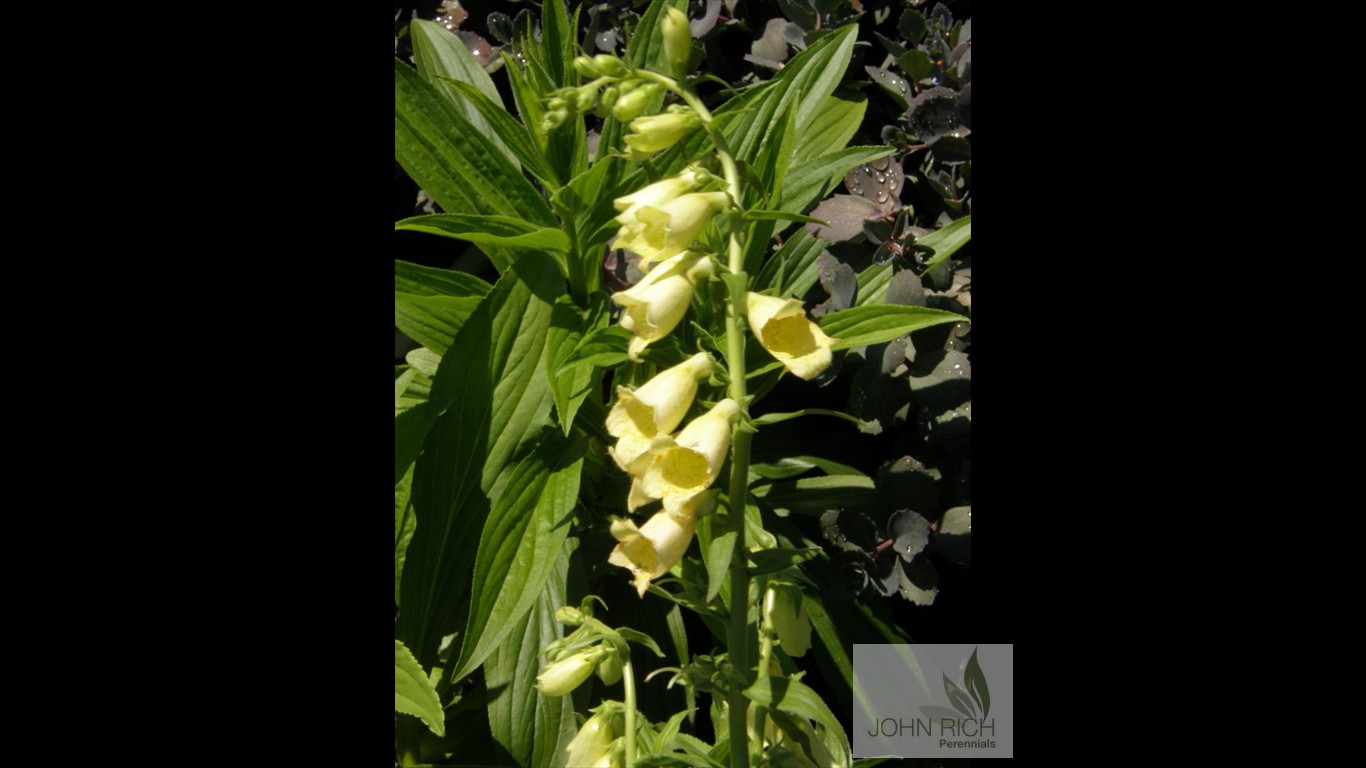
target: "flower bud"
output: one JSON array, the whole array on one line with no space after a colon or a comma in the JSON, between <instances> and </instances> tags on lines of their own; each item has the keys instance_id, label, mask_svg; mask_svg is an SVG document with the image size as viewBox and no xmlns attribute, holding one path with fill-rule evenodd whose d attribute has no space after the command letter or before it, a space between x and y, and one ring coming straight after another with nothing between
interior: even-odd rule
<instances>
[{"instance_id":1,"label":"flower bud","mask_svg":"<svg viewBox=\"0 0 1366 768\"><path fill-rule=\"evenodd\" d=\"M601 94L599 101L600 106L610 111L619 97L620 91L617 86L608 86Z\"/></svg>"},{"instance_id":2,"label":"flower bud","mask_svg":"<svg viewBox=\"0 0 1366 768\"><path fill-rule=\"evenodd\" d=\"M581 55L574 58L572 66L577 73L586 78L595 78L599 76L599 71L594 59Z\"/></svg>"},{"instance_id":3,"label":"flower bud","mask_svg":"<svg viewBox=\"0 0 1366 768\"><path fill-rule=\"evenodd\" d=\"M659 87L653 83L624 93L619 97L613 107L612 114L618 121L627 122L639 116L647 108L649 100L658 93Z\"/></svg>"},{"instance_id":4,"label":"flower bud","mask_svg":"<svg viewBox=\"0 0 1366 768\"><path fill-rule=\"evenodd\" d=\"M571 606L563 606L556 610L555 615L557 621L569 626L577 626L583 623L585 617L580 610Z\"/></svg>"},{"instance_id":5,"label":"flower bud","mask_svg":"<svg viewBox=\"0 0 1366 768\"><path fill-rule=\"evenodd\" d=\"M764 348L784 365L788 371L805 380L810 380L826 370L832 360L832 345L839 340L828 337L817 324L808 319L800 301L793 299L782 299L751 292L747 298L747 313L749 325Z\"/></svg>"},{"instance_id":6,"label":"flower bud","mask_svg":"<svg viewBox=\"0 0 1366 768\"><path fill-rule=\"evenodd\" d=\"M612 724L613 716L609 710L603 710L589 718L566 747L568 758L566 764L567 768L591 768L601 765L611 765L612 743L617 737Z\"/></svg>"},{"instance_id":7,"label":"flower bud","mask_svg":"<svg viewBox=\"0 0 1366 768\"><path fill-rule=\"evenodd\" d=\"M699 126L701 122L695 113L689 111L639 117L630 123L632 133L625 136L624 141L630 148L626 158L631 162L641 162L654 154L675 144Z\"/></svg>"},{"instance_id":8,"label":"flower bud","mask_svg":"<svg viewBox=\"0 0 1366 768\"><path fill-rule=\"evenodd\" d=\"M599 54L593 57L593 63L600 74L607 77L618 78L624 78L628 73L628 69L622 61L615 56L608 54Z\"/></svg>"},{"instance_id":9,"label":"flower bud","mask_svg":"<svg viewBox=\"0 0 1366 768\"><path fill-rule=\"evenodd\" d=\"M596 673L604 685L613 685L619 681L622 677L624 667L623 662L619 654L614 652L607 655L598 665Z\"/></svg>"},{"instance_id":10,"label":"flower bud","mask_svg":"<svg viewBox=\"0 0 1366 768\"><path fill-rule=\"evenodd\" d=\"M676 78L686 74L691 53L692 36L687 15L673 7L667 7L665 11L665 17L660 24L665 54L671 74Z\"/></svg>"},{"instance_id":11,"label":"flower bud","mask_svg":"<svg viewBox=\"0 0 1366 768\"><path fill-rule=\"evenodd\" d=\"M576 105L579 112L586 112L592 110L597 99L597 90L595 86L585 85L575 91Z\"/></svg>"},{"instance_id":12,"label":"flower bud","mask_svg":"<svg viewBox=\"0 0 1366 768\"><path fill-rule=\"evenodd\" d=\"M568 111L564 110L554 110L546 112L542 119L540 126L543 132L548 133L556 129L566 121L569 117Z\"/></svg>"},{"instance_id":13,"label":"flower bud","mask_svg":"<svg viewBox=\"0 0 1366 768\"><path fill-rule=\"evenodd\" d=\"M561 696L566 695L574 690L591 676L604 651L601 647L595 647L575 654L566 658L547 664L538 677L536 687L548 696Z\"/></svg>"}]
</instances>

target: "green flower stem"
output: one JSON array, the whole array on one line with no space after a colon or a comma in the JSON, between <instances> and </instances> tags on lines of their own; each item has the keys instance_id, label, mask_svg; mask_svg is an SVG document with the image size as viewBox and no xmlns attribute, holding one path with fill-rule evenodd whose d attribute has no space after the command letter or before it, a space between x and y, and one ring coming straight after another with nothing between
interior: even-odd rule
<instances>
[{"instance_id":1,"label":"green flower stem","mask_svg":"<svg viewBox=\"0 0 1366 768\"><path fill-rule=\"evenodd\" d=\"M742 417L734 428L732 443L731 479L728 494L729 521L736 533L730 566L731 594L727 643L730 662L742 679L742 684L732 683L728 701L731 768L748 768L749 762L746 715L748 702L742 690L753 682L753 670L749 662L749 580L744 518L747 496L747 479L752 433L748 420L745 356L745 323L743 319L748 283L744 268L744 253L737 229L743 224L737 216L731 219L728 245L728 266L732 275L730 300L727 307L727 352L729 375L729 396L742 406ZM685 85L671 78L646 70L633 70L632 76L658 83L679 96L697 114L715 147L733 204L740 207L743 199L735 160L721 132L713 126L713 116L699 98Z\"/></svg>"},{"instance_id":2,"label":"green flower stem","mask_svg":"<svg viewBox=\"0 0 1366 768\"><path fill-rule=\"evenodd\" d=\"M632 768L636 755L636 694L633 668L629 656L625 661L623 667L623 680L625 699L625 768Z\"/></svg>"},{"instance_id":3,"label":"green flower stem","mask_svg":"<svg viewBox=\"0 0 1366 768\"><path fill-rule=\"evenodd\" d=\"M768 603L768 594L767 577L760 576L758 580L759 585L760 605L759 657L757 668L757 676L768 676L775 636L767 609ZM756 705L755 716L755 726L759 735L753 746L756 762L762 757L763 744L765 733L766 708L761 705Z\"/></svg>"}]
</instances>

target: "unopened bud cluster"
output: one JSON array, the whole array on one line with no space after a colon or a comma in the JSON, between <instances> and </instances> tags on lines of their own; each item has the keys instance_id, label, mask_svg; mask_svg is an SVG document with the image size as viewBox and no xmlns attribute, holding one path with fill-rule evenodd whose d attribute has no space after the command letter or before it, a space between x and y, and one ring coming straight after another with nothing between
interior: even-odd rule
<instances>
[{"instance_id":1,"label":"unopened bud cluster","mask_svg":"<svg viewBox=\"0 0 1366 768\"><path fill-rule=\"evenodd\" d=\"M681 105L673 105L662 115L644 115L664 92L664 85L632 69L611 53L592 56L577 56L573 62L573 69L588 82L579 86L559 89L548 99L540 127L546 133L555 130L572 116L591 112L601 119L610 116L623 123L630 123L632 133L624 138L629 148L626 158L631 162L642 162L656 153L673 145L700 126L701 121L691 109ZM669 7L661 24L666 62L672 75L677 78L686 72L692 40L686 15Z\"/></svg>"},{"instance_id":2,"label":"unopened bud cluster","mask_svg":"<svg viewBox=\"0 0 1366 768\"><path fill-rule=\"evenodd\" d=\"M564 605L556 611L555 617L560 622L577 628L574 632L549 644L544 651L549 660L537 678L536 687L548 696L561 696L569 694L596 672L604 684L613 685L621 679L625 660L629 657L629 651L625 640L614 630L591 616L586 604L582 609Z\"/></svg>"}]
</instances>

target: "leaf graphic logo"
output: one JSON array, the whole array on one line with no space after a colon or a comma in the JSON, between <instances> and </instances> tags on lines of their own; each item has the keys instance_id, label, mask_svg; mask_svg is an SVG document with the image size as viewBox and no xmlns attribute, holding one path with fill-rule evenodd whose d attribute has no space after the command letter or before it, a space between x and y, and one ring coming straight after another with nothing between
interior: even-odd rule
<instances>
[{"instance_id":1,"label":"leaf graphic logo","mask_svg":"<svg viewBox=\"0 0 1366 768\"><path fill-rule=\"evenodd\" d=\"M943 680L946 693L953 707L966 718L977 720L984 720L989 712L990 698L985 676L978 661L976 647L965 668L963 683L961 687L944 675ZM977 711L981 713L979 718Z\"/></svg>"}]
</instances>

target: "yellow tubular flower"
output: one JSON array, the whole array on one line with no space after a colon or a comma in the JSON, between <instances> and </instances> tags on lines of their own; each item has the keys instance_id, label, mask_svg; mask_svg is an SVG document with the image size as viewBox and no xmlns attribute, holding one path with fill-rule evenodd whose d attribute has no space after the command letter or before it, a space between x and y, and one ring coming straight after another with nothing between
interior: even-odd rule
<instances>
[{"instance_id":1,"label":"yellow tubular flower","mask_svg":"<svg viewBox=\"0 0 1366 768\"><path fill-rule=\"evenodd\" d=\"M622 215L617 217L617 222L623 224L634 218L634 212L645 206L657 206L670 201L682 195L695 190L699 179L695 169L690 167L676 175L647 186L634 193L615 199L614 206Z\"/></svg>"},{"instance_id":2,"label":"yellow tubular flower","mask_svg":"<svg viewBox=\"0 0 1366 768\"><path fill-rule=\"evenodd\" d=\"M615 219L622 226L612 247L630 250L640 255L642 263L647 264L663 261L684 251L692 245L704 227L714 215L728 206L729 198L725 192L695 192L682 195L657 205L641 204L630 208Z\"/></svg>"},{"instance_id":3,"label":"yellow tubular flower","mask_svg":"<svg viewBox=\"0 0 1366 768\"><path fill-rule=\"evenodd\" d=\"M824 371L832 361L831 346L839 340L828 337L817 324L808 319L801 303L794 299L781 299L750 292L747 298L747 311L749 325L764 348L784 365L788 371L805 380L810 380Z\"/></svg>"},{"instance_id":4,"label":"yellow tubular flower","mask_svg":"<svg viewBox=\"0 0 1366 768\"><path fill-rule=\"evenodd\" d=\"M680 560L690 544L698 517L711 513L715 508L718 491L704 491L694 494L679 504L677 509L664 509L654 515L641 527L628 520L617 520L612 523L611 532L619 543L609 556L608 563L630 569L638 592L642 598L652 580L665 574Z\"/></svg>"},{"instance_id":5,"label":"yellow tubular flower","mask_svg":"<svg viewBox=\"0 0 1366 768\"><path fill-rule=\"evenodd\" d=\"M634 391L626 387L617 387L618 400L607 416L606 427L609 434L620 439L615 447L608 450L622 469L629 471L631 465L648 449L655 436L670 433L680 424L696 395L699 379L709 374L713 367L711 355L702 352L660 373Z\"/></svg>"},{"instance_id":6,"label":"yellow tubular flower","mask_svg":"<svg viewBox=\"0 0 1366 768\"><path fill-rule=\"evenodd\" d=\"M604 712L599 712L587 720L565 749L568 754L566 768L589 768L601 765L610 765L611 745L616 737L612 724L612 717Z\"/></svg>"},{"instance_id":7,"label":"yellow tubular flower","mask_svg":"<svg viewBox=\"0 0 1366 768\"><path fill-rule=\"evenodd\" d=\"M637 360L649 343L659 340L672 331L685 316L693 294L693 283L711 272L711 261L698 254L686 251L660 264L630 289L612 294L612 300L627 310L621 321L622 326L632 332L633 336L628 346L628 353L632 360Z\"/></svg>"},{"instance_id":8,"label":"yellow tubular flower","mask_svg":"<svg viewBox=\"0 0 1366 768\"><path fill-rule=\"evenodd\" d=\"M630 123L630 127L633 132L624 137L624 141L630 148L627 157L628 161L637 163L647 159L655 153L668 148L676 143L700 125L700 119L690 111L679 113L668 113L637 118Z\"/></svg>"},{"instance_id":9,"label":"yellow tubular flower","mask_svg":"<svg viewBox=\"0 0 1366 768\"><path fill-rule=\"evenodd\" d=\"M707 413L692 421L674 438L657 438L649 465L638 478L641 493L653 498L663 499L666 510L677 508L695 494L708 488L718 476L730 443L731 425L739 416L740 406L735 400L728 398L719 402Z\"/></svg>"}]
</instances>

